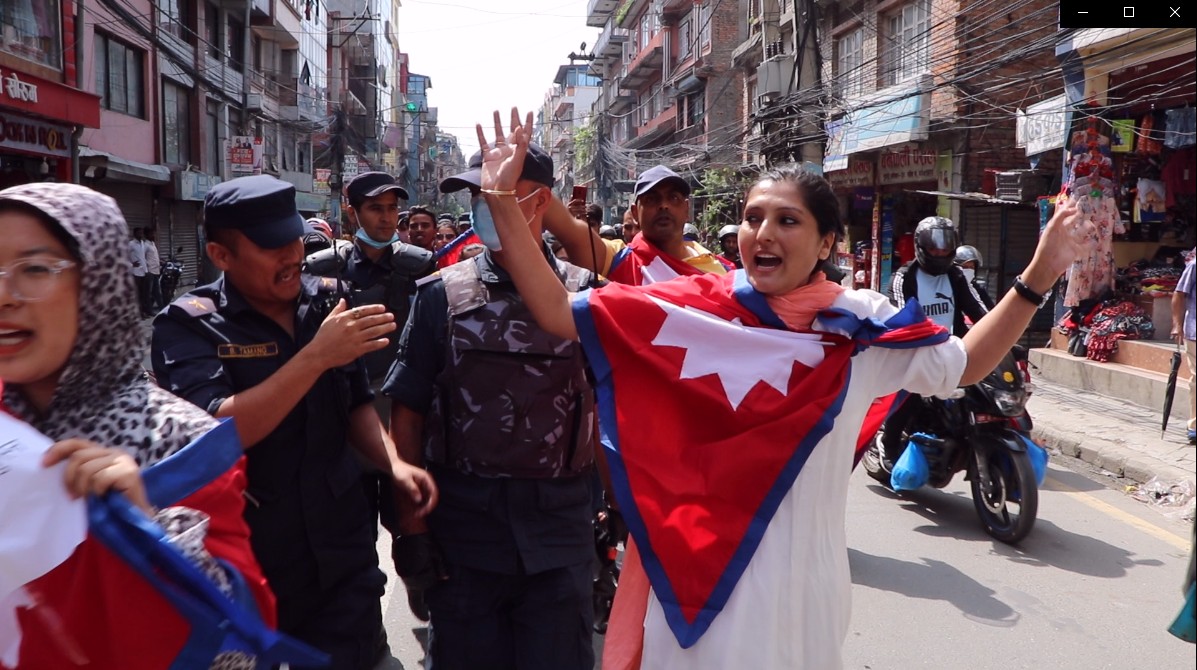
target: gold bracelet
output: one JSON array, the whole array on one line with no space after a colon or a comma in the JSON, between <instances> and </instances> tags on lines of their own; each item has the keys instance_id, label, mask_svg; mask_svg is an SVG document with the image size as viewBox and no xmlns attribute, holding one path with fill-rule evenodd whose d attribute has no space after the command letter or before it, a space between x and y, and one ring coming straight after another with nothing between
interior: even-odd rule
<instances>
[{"instance_id":1,"label":"gold bracelet","mask_svg":"<svg viewBox=\"0 0 1197 670\"><path fill-rule=\"evenodd\" d=\"M489 195L504 196L516 196L517 194L516 190L504 190L484 189L480 189L481 193Z\"/></svg>"}]
</instances>

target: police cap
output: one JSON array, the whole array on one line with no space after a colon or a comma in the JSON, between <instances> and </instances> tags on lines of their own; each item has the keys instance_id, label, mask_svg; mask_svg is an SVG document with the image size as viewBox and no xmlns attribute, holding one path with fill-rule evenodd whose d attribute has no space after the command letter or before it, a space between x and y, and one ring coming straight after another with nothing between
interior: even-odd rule
<instances>
[{"instance_id":1,"label":"police cap","mask_svg":"<svg viewBox=\"0 0 1197 670\"><path fill-rule=\"evenodd\" d=\"M535 143L529 143L521 174L519 179L532 181L552 188L555 183L555 173L554 164L551 156ZM472 191L477 191L481 189L481 169L483 161L481 152L477 152L469 158L467 171L447 178L440 182L439 188L442 193L451 193L468 188Z\"/></svg>"},{"instance_id":2,"label":"police cap","mask_svg":"<svg viewBox=\"0 0 1197 670\"><path fill-rule=\"evenodd\" d=\"M388 191L396 191L399 198L406 201L409 197L407 191L397 183L394 177L384 172L373 171L357 174L346 186L346 197L351 207L358 208L366 199L379 196Z\"/></svg>"},{"instance_id":3,"label":"police cap","mask_svg":"<svg viewBox=\"0 0 1197 670\"><path fill-rule=\"evenodd\" d=\"M229 180L216 185L207 194L204 201L205 226L214 229L239 230L257 246L266 249L280 248L301 238L305 232L305 221L296 209L294 185L268 175L253 175Z\"/></svg>"}]
</instances>

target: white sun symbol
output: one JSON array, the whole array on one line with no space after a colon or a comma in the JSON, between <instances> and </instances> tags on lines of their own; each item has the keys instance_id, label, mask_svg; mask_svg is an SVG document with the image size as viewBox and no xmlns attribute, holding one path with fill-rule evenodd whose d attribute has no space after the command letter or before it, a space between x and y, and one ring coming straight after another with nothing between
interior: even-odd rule
<instances>
[{"instance_id":1,"label":"white sun symbol","mask_svg":"<svg viewBox=\"0 0 1197 670\"><path fill-rule=\"evenodd\" d=\"M666 312L667 318L651 344L682 348L686 351L679 379L694 379L713 374L718 376L726 396L733 409L737 409L749 391L759 383L764 382L781 393L787 393L793 361L812 368L822 362L826 344L819 334L790 332L776 329L745 326L739 319L729 321L704 311L690 307L681 307L653 298L654 302Z\"/></svg>"}]
</instances>

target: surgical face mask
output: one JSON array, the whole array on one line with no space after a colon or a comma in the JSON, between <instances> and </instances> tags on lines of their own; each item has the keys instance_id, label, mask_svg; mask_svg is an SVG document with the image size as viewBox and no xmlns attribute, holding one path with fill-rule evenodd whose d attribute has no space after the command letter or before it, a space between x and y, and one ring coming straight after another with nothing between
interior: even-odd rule
<instances>
[{"instance_id":1,"label":"surgical face mask","mask_svg":"<svg viewBox=\"0 0 1197 670\"><path fill-rule=\"evenodd\" d=\"M967 280L971 282L975 276L975 270L971 268L962 268L962 271Z\"/></svg>"},{"instance_id":2,"label":"surgical face mask","mask_svg":"<svg viewBox=\"0 0 1197 670\"><path fill-rule=\"evenodd\" d=\"M384 242L379 242L369 237L362 228L359 228L355 235L356 239L371 247L378 249L386 248L388 246L399 240L398 234L393 235L391 240Z\"/></svg>"},{"instance_id":3,"label":"surgical face mask","mask_svg":"<svg viewBox=\"0 0 1197 670\"><path fill-rule=\"evenodd\" d=\"M502 251L502 246L489 207L484 198L479 195L472 200L471 211L474 231L488 248L493 251ZM518 199L517 203L521 204L535 195L539 191L535 191L522 198Z\"/></svg>"}]
</instances>

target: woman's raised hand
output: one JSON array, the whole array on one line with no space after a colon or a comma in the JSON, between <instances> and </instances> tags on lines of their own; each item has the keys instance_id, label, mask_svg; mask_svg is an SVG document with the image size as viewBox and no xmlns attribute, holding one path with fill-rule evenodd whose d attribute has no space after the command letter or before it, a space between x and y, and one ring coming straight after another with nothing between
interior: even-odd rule
<instances>
[{"instance_id":1,"label":"woman's raised hand","mask_svg":"<svg viewBox=\"0 0 1197 670\"><path fill-rule=\"evenodd\" d=\"M494 111L495 140L493 146L487 143L481 123L476 126L480 150L483 160L481 175L481 188L485 191L513 191L519 179L531 137L533 118L533 114L529 112L524 123L520 124L518 109L511 108L511 127L508 133L504 135L500 112Z\"/></svg>"},{"instance_id":2,"label":"woman's raised hand","mask_svg":"<svg viewBox=\"0 0 1197 670\"><path fill-rule=\"evenodd\" d=\"M1093 224L1081 214L1075 201L1071 198L1061 197L1053 215L1043 231L1032 264L1041 263L1053 281L1070 268L1075 260L1085 257L1090 251L1091 241L1095 230Z\"/></svg>"}]
</instances>

